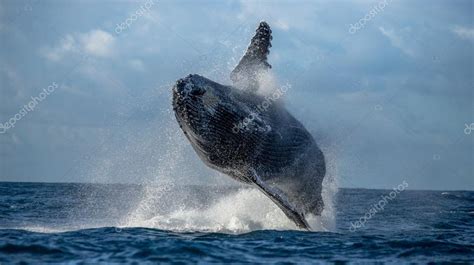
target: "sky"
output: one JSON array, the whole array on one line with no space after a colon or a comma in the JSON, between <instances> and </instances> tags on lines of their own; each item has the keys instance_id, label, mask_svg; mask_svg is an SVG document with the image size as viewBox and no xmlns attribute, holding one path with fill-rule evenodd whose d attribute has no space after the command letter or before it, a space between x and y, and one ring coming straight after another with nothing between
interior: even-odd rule
<instances>
[{"instance_id":1,"label":"sky","mask_svg":"<svg viewBox=\"0 0 474 265\"><path fill-rule=\"evenodd\" d=\"M283 97L287 108L310 130L325 153L328 164L328 178L335 178L340 187L357 188L394 188L406 180L409 189L474 190L474 49L473 1L404 1L400 0L362 1L169 1L156 0L136 1L24 1L2 0L0 7L0 181L137 183L178 182L183 184L232 185L232 180L205 167L194 152L178 127L171 108L171 86L178 79L192 73L197 73L224 84L230 84L229 74L242 55L259 22L264 19L272 26L273 40L269 60L278 83L291 85Z\"/></svg>"}]
</instances>

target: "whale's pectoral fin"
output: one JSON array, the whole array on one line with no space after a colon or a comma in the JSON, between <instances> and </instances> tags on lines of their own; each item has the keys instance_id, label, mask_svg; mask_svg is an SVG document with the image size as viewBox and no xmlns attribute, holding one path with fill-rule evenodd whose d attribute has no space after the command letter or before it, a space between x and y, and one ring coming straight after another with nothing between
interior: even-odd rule
<instances>
[{"instance_id":1,"label":"whale's pectoral fin","mask_svg":"<svg viewBox=\"0 0 474 265\"><path fill-rule=\"evenodd\" d=\"M252 182L255 183L258 188L267 196L284 212L287 217L295 223L298 227L303 229L310 230L310 227L306 221L302 213L299 213L293 205L289 201L283 193L279 189L271 187L261 180L257 173L252 169L250 172Z\"/></svg>"},{"instance_id":2,"label":"whale's pectoral fin","mask_svg":"<svg viewBox=\"0 0 474 265\"><path fill-rule=\"evenodd\" d=\"M258 89L258 77L265 71L271 68L271 66L267 61L267 57L271 44L272 39L270 26L265 22L262 21L256 31L255 35L252 39L250 44L246 52L230 75L230 77L235 86L246 89Z\"/></svg>"}]
</instances>

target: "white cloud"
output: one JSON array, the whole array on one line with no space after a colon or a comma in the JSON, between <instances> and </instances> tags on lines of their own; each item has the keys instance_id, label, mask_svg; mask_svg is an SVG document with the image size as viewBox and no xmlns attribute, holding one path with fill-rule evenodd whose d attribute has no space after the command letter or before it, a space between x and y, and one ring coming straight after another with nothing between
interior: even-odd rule
<instances>
[{"instance_id":1,"label":"white cloud","mask_svg":"<svg viewBox=\"0 0 474 265\"><path fill-rule=\"evenodd\" d=\"M64 37L60 39L59 44L52 48L44 48L40 51L43 55L43 56L52 61L60 61L67 54L73 52L77 52L78 48L75 40L73 36L69 34Z\"/></svg>"},{"instance_id":2,"label":"white cloud","mask_svg":"<svg viewBox=\"0 0 474 265\"><path fill-rule=\"evenodd\" d=\"M107 57L113 54L113 50L115 39L110 33L100 30L93 30L89 32L80 36L81 41L85 52L89 53L89 54L101 57Z\"/></svg>"},{"instance_id":3,"label":"white cloud","mask_svg":"<svg viewBox=\"0 0 474 265\"><path fill-rule=\"evenodd\" d=\"M40 50L40 53L46 58L55 62L61 61L66 56L76 53L86 54L99 57L109 57L114 54L115 39L112 35L104 31L96 29L86 33L72 34L68 34L60 39L58 44L53 47L45 47Z\"/></svg>"},{"instance_id":4,"label":"white cloud","mask_svg":"<svg viewBox=\"0 0 474 265\"><path fill-rule=\"evenodd\" d=\"M474 28L470 28L458 26L455 26L452 30L455 34L459 36L460 38L469 40L474 41Z\"/></svg>"},{"instance_id":5,"label":"white cloud","mask_svg":"<svg viewBox=\"0 0 474 265\"><path fill-rule=\"evenodd\" d=\"M415 54L413 50L407 46L404 40L401 36L401 35L396 34L394 30L392 29L389 30L382 27L379 27L379 29L384 36L388 38L393 46L400 49L401 50L406 54L410 56L414 56Z\"/></svg>"}]
</instances>

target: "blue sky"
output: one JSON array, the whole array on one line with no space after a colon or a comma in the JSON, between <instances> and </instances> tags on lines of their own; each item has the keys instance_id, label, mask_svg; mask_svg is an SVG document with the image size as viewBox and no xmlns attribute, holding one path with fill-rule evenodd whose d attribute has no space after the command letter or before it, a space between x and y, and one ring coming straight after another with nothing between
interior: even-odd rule
<instances>
[{"instance_id":1,"label":"blue sky","mask_svg":"<svg viewBox=\"0 0 474 265\"><path fill-rule=\"evenodd\" d=\"M292 84L283 98L290 111L312 131L326 153L332 175L337 176L341 187L392 188L406 180L410 189L474 189L474 132L465 134L466 124L474 123L473 66L474 25L472 1L260 1L103 1L7 1L0 2L0 122L4 124L20 113L11 128L0 134L0 181L97 182L143 182L179 181L184 184L232 184L229 179L205 167L191 149L175 122L170 104L171 83L190 73L198 73L225 84L230 84L228 75L244 51L259 21L266 20L273 29L273 45L269 59L279 83ZM28 112L23 107L54 83L58 86ZM359 29L350 31L352 25Z\"/></svg>"}]
</instances>

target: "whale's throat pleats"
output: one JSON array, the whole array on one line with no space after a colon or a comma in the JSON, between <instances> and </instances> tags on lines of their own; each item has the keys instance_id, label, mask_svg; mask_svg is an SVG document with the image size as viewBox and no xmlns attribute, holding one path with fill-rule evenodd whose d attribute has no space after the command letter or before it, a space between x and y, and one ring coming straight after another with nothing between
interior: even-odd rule
<instances>
[{"instance_id":1,"label":"whale's throat pleats","mask_svg":"<svg viewBox=\"0 0 474 265\"><path fill-rule=\"evenodd\" d=\"M252 131L237 130L238 126L245 120L247 114L238 111L220 106L217 108L207 124L207 134L205 138L209 141L205 145L201 145L199 148L208 156L204 157L208 162L227 169L237 169L241 168L243 164L249 163L249 160L254 159L255 147L261 140L260 132Z\"/></svg>"}]
</instances>

